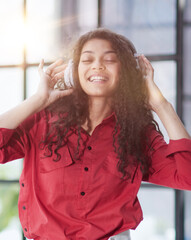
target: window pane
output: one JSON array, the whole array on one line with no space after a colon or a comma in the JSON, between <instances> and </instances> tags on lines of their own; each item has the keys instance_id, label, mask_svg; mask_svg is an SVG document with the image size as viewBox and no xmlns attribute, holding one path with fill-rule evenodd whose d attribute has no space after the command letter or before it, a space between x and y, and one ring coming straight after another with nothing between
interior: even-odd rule
<instances>
[{"instance_id":1,"label":"window pane","mask_svg":"<svg viewBox=\"0 0 191 240\"><path fill-rule=\"evenodd\" d=\"M0 92L0 103L1 101L0 108L0 113L4 112L15 106L22 101L23 91L22 70L18 68L3 68L1 69L0 70L0 87L1 85ZM22 165L22 161L14 161L4 165L0 165L0 179L18 179L20 175Z\"/></svg>"},{"instance_id":2,"label":"window pane","mask_svg":"<svg viewBox=\"0 0 191 240\"><path fill-rule=\"evenodd\" d=\"M80 28L80 32L83 33L88 31L97 27L98 21L98 5L97 0L90 0L92 1L86 0L79 0L78 3L78 23Z\"/></svg>"},{"instance_id":3,"label":"window pane","mask_svg":"<svg viewBox=\"0 0 191 240\"><path fill-rule=\"evenodd\" d=\"M22 101L23 97L23 74L21 69L19 68L0 68L0 104L0 113L6 111L15 106L20 102Z\"/></svg>"},{"instance_id":4,"label":"window pane","mask_svg":"<svg viewBox=\"0 0 191 240\"><path fill-rule=\"evenodd\" d=\"M0 165L0 180L12 180L19 179L22 169L22 160L15 160L17 161L12 161L2 165L1 163Z\"/></svg>"},{"instance_id":5,"label":"window pane","mask_svg":"<svg viewBox=\"0 0 191 240\"><path fill-rule=\"evenodd\" d=\"M58 33L62 22L59 15L59 0L40 0L42 1L34 0L27 0L27 21L26 25L27 31L26 35L27 57L27 62L39 62L42 57L47 61L50 61L55 58L59 57L59 35Z\"/></svg>"},{"instance_id":6,"label":"window pane","mask_svg":"<svg viewBox=\"0 0 191 240\"><path fill-rule=\"evenodd\" d=\"M151 240L175 240L174 216L174 190L165 188L156 189L154 188L147 188L141 187L141 188L138 194L138 197L142 206L144 219L135 231L131 231L132 239Z\"/></svg>"},{"instance_id":7,"label":"window pane","mask_svg":"<svg viewBox=\"0 0 191 240\"><path fill-rule=\"evenodd\" d=\"M183 120L189 133L191 134L191 110L191 70L190 66L191 58L191 47L190 43L191 35L191 27L185 27L184 30L184 62L183 67L184 73L183 78L184 76L183 89L184 93L183 106Z\"/></svg>"},{"instance_id":8,"label":"window pane","mask_svg":"<svg viewBox=\"0 0 191 240\"><path fill-rule=\"evenodd\" d=\"M164 62L152 62L152 63L154 70L154 78L156 83L159 87L163 94L172 104L176 109L176 63L172 61L166 61Z\"/></svg>"},{"instance_id":9,"label":"window pane","mask_svg":"<svg viewBox=\"0 0 191 240\"><path fill-rule=\"evenodd\" d=\"M26 91L27 98L31 96L36 92L39 82L39 77L40 79L38 72L38 68L36 67L31 67L27 69L27 76Z\"/></svg>"},{"instance_id":10,"label":"window pane","mask_svg":"<svg viewBox=\"0 0 191 240\"><path fill-rule=\"evenodd\" d=\"M191 23L191 0L185 0L184 10L184 18L186 21L190 21ZM183 2L184 4L184 1L182 1Z\"/></svg>"},{"instance_id":11,"label":"window pane","mask_svg":"<svg viewBox=\"0 0 191 240\"><path fill-rule=\"evenodd\" d=\"M23 32L24 28L23 21L23 0L10 0L8 1L0 1L0 31L1 35L0 40L0 64L18 64L22 62L23 46Z\"/></svg>"},{"instance_id":12,"label":"window pane","mask_svg":"<svg viewBox=\"0 0 191 240\"><path fill-rule=\"evenodd\" d=\"M154 69L155 81L159 88L163 94L167 99L174 107L176 110L176 63L172 61L167 61L163 62L153 62L152 64ZM166 141L168 142L168 137L166 131L157 115L155 114L154 113L156 121L159 123L160 129L162 132L164 136Z\"/></svg>"},{"instance_id":13,"label":"window pane","mask_svg":"<svg viewBox=\"0 0 191 240\"><path fill-rule=\"evenodd\" d=\"M60 44L62 51L63 52L67 54L66 49L72 45L73 43L81 34L86 32L97 27L98 17L97 18L98 12L98 5L97 0L69 0L71 1L65 0L61 0L61 15L62 23L60 31L61 35L60 39L61 43Z\"/></svg>"},{"instance_id":14,"label":"window pane","mask_svg":"<svg viewBox=\"0 0 191 240\"><path fill-rule=\"evenodd\" d=\"M191 201L191 192L187 191L185 191L185 210L186 208L185 215L185 240L191 240L191 229L190 225L191 221L191 203L190 205Z\"/></svg>"},{"instance_id":15,"label":"window pane","mask_svg":"<svg viewBox=\"0 0 191 240\"><path fill-rule=\"evenodd\" d=\"M20 224L18 216L18 209L17 205L19 189L19 184L0 184L0 239L5 240L21 240L22 238L22 233Z\"/></svg>"},{"instance_id":16,"label":"window pane","mask_svg":"<svg viewBox=\"0 0 191 240\"><path fill-rule=\"evenodd\" d=\"M189 99L184 101L183 108L183 120L187 130L188 130L188 131L191 136L191 98Z\"/></svg>"},{"instance_id":17,"label":"window pane","mask_svg":"<svg viewBox=\"0 0 191 240\"><path fill-rule=\"evenodd\" d=\"M126 36L136 45L137 51L146 54L164 54L175 53L176 44L175 41L175 37L176 1L174 0L133 0L104 0L103 4L102 25Z\"/></svg>"},{"instance_id":18,"label":"window pane","mask_svg":"<svg viewBox=\"0 0 191 240\"><path fill-rule=\"evenodd\" d=\"M184 90L184 94L190 95L191 97L191 69L190 65L191 61L191 46L190 42L191 36L191 27L185 27L184 30L184 63L183 67L184 71L184 86L183 84Z\"/></svg>"}]
</instances>

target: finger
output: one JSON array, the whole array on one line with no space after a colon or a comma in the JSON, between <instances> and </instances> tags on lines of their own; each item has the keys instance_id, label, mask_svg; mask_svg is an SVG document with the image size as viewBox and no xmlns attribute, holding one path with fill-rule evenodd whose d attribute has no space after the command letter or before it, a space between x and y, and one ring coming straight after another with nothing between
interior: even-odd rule
<instances>
[{"instance_id":1,"label":"finger","mask_svg":"<svg viewBox=\"0 0 191 240\"><path fill-rule=\"evenodd\" d=\"M57 67L53 69L51 73L51 77L53 77L58 74L60 73L62 76L64 74L64 70L67 68L67 64L63 64L63 65Z\"/></svg>"},{"instance_id":2,"label":"finger","mask_svg":"<svg viewBox=\"0 0 191 240\"><path fill-rule=\"evenodd\" d=\"M52 81L56 81L56 82L60 79L64 78L64 71L60 72L56 74L52 77Z\"/></svg>"},{"instance_id":3,"label":"finger","mask_svg":"<svg viewBox=\"0 0 191 240\"><path fill-rule=\"evenodd\" d=\"M146 66L143 56L139 56L138 59L140 68L142 73L144 73L146 69Z\"/></svg>"},{"instance_id":4,"label":"finger","mask_svg":"<svg viewBox=\"0 0 191 240\"><path fill-rule=\"evenodd\" d=\"M51 88L55 88L56 84L57 84L58 80L54 78L51 78L51 82L50 80L49 85Z\"/></svg>"},{"instance_id":5,"label":"finger","mask_svg":"<svg viewBox=\"0 0 191 240\"><path fill-rule=\"evenodd\" d=\"M54 93L56 94L57 98L61 98L72 94L73 93L73 89L71 87L70 89L62 90L57 89L53 90L56 91Z\"/></svg>"},{"instance_id":6,"label":"finger","mask_svg":"<svg viewBox=\"0 0 191 240\"><path fill-rule=\"evenodd\" d=\"M148 59L143 55L141 57L142 62L144 63L146 67L148 67L152 68L152 65Z\"/></svg>"},{"instance_id":7,"label":"finger","mask_svg":"<svg viewBox=\"0 0 191 240\"><path fill-rule=\"evenodd\" d=\"M53 69L62 64L63 64L63 60L61 59L59 59L50 65L48 67L46 71L46 74L50 75L51 74Z\"/></svg>"},{"instance_id":8,"label":"finger","mask_svg":"<svg viewBox=\"0 0 191 240\"><path fill-rule=\"evenodd\" d=\"M39 69L43 69L44 65L44 59L41 59L40 63L39 64Z\"/></svg>"},{"instance_id":9,"label":"finger","mask_svg":"<svg viewBox=\"0 0 191 240\"><path fill-rule=\"evenodd\" d=\"M154 70L152 65L148 59L144 56L143 59L145 66L145 70L147 73L148 74L153 72Z\"/></svg>"},{"instance_id":10,"label":"finger","mask_svg":"<svg viewBox=\"0 0 191 240\"><path fill-rule=\"evenodd\" d=\"M143 55L141 55L139 59L139 62L142 68L142 70L148 70L152 69L152 66L149 60Z\"/></svg>"},{"instance_id":11,"label":"finger","mask_svg":"<svg viewBox=\"0 0 191 240\"><path fill-rule=\"evenodd\" d=\"M44 59L41 59L41 60L38 67L38 71L40 75L42 75L44 64Z\"/></svg>"},{"instance_id":12,"label":"finger","mask_svg":"<svg viewBox=\"0 0 191 240\"><path fill-rule=\"evenodd\" d=\"M139 60L140 62L141 71L144 79L149 80L153 80L153 78L154 70L149 60L143 55L141 55Z\"/></svg>"}]
</instances>

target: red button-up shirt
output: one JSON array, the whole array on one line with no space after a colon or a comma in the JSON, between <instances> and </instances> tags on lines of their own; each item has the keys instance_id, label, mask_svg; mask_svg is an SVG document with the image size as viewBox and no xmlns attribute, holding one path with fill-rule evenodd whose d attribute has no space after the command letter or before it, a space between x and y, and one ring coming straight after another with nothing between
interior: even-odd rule
<instances>
[{"instance_id":1,"label":"red button-up shirt","mask_svg":"<svg viewBox=\"0 0 191 240\"><path fill-rule=\"evenodd\" d=\"M24 158L23 170L20 179L19 212L20 220L26 237L38 240L96 240L100 239L105 240L112 236L129 229L135 229L142 219L142 211L137 196L143 176L139 166L132 167L132 177L128 180L121 179L121 174L116 167L118 160L114 151L112 134L115 124L115 116L113 115L107 118L99 125L95 129L91 136L82 130L82 139L85 143L85 150L79 161L74 158L78 136L74 128L70 130L72 134L70 135L67 145L60 149L61 160L57 162L53 161L54 155L49 158L44 158L44 151L39 149L39 143L49 127L51 120L47 122L43 111L29 118L25 121L15 130L5 129L0 129L0 162L5 163L14 159ZM171 141L167 145L159 133L152 129L151 145L154 151L150 152L152 159L152 172L146 181L153 183L180 189L184 189L191 190L191 140L185 139Z\"/></svg>"}]
</instances>

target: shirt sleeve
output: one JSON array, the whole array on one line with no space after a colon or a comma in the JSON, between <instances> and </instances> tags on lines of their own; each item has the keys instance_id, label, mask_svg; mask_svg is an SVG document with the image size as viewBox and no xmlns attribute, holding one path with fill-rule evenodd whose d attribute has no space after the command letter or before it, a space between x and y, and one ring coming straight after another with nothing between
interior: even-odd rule
<instances>
[{"instance_id":1,"label":"shirt sleeve","mask_svg":"<svg viewBox=\"0 0 191 240\"><path fill-rule=\"evenodd\" d=\"M20 127L16 129L12 129L0 128L0 163L4 163L8 162L12 160L18 159L24 157L24 144L23 140L21 136L25 134L23 132L21 135L21 131Z\"/></svg>"},{"instance_id":2,"label":"shirt sleeve","mask_svg":"<svg viewBox=\"0 0 191 240\"><path fill-rule=\"evenodd\" d=\"M31 139L35 139L35 134L37 130L38 123L42 120L45 114L41 112L42 113L35 114L28 118L21 124L20 124L18 128L14 129L0 128L0 163L5 163L16 159L23 158L25 155L25 150L26 152L31 143Z\"/></svg>"},{"instance_id":3,"label":"shirt sleeve","mask_svg":"<svg viewBox=\"0 0 191 240\"><path fill-rule=\"evenodd\" d=\"M187 190L191 190L191 140L189 139L170 140L169 144L166 143L161 135L155 130L152 135L152 143L149 152L151 159L151 165L149 174L145 181L156 184L177 189Z\"/></svg>"}]
</instances>

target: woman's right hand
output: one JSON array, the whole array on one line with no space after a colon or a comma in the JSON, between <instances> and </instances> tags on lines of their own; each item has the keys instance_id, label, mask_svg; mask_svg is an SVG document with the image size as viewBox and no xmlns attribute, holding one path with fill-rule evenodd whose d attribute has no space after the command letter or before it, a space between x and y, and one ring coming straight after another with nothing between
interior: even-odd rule
<instances>
[{"instance_id":1,"label":"woman's right hand","mask_svg":"<svg viewBox=\"0 0 191 240\"><path fill-rule=\"evenodd\" d=\"M73 90L72 88L64 90L55 89L54 87L58 80L64 77L64 70L66 69L67 65L68 64L63 64L63 60L61 59L60 59L51 64L46 70L46 71L43 70L44 64L44 60L42 59L39 65L38 71L39 71L40 78L40 82L38 88L38 89L35 95L37 95L41 100L42 105L44 105L40 108L44 108L46 107L52 103L60 98L61 98L70 94L74 91Z\"/></svg>"}]
</instances>

